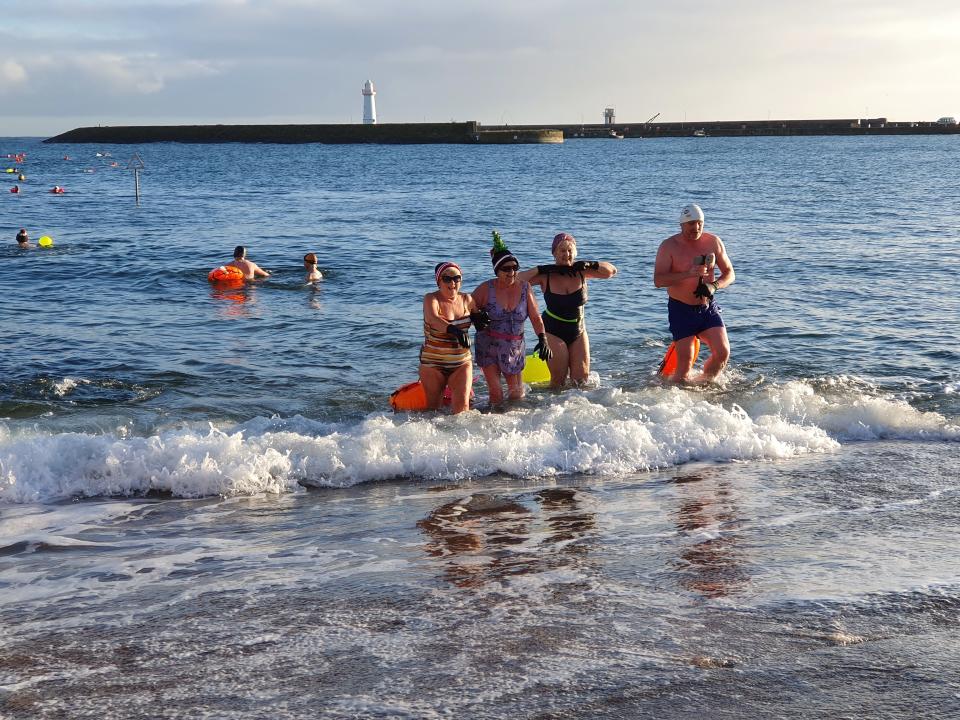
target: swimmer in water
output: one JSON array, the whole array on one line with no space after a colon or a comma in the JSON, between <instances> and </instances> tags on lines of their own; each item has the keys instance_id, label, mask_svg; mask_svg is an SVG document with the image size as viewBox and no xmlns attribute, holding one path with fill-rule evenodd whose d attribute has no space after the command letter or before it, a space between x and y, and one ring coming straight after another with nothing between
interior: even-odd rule
<instances>
[{"instance_id":1,"label":"swimmer in water","mask_svg":"<svg viewBox=\"0 0 960 720\"><path fill-rule=\"evenodd\" d=\"M29 237L27 231L22 227L16 235L16 241L19 248L29 248Z\"/></svg>"},{"instance_id":2,"label":"swimmer in water","mask_svg":"<svg viewBox=\"0 0 960 720\"><path fill-rule=\"evenodd\" d=\"M590 346L584 318L584 306L588 299L587 281L591 279L609 279L617 275L617 268L610 262L577 260L577 242L571 234L563 232L553 238L551 249L556 264L542 265L519 273L518 278L539 286L543 294L546 308L543 317L548 344L552 357L547 360L551 376L550 386L555 389L564 387L568 377L575 386L584 385L590 373Z\"/></svg>"},{"instance_id":3,"label":"swimmer in water","mask_svg":"<svg viewBox=\"0 0 960 720\"><path fill-rule=\"evenodd\" d=\"M317 258L315 253L307 253L303 259L306 274L304 282L308 284L322 279L323 278L322 274L317 267Z\"/></svg>"},{"instance_id":4,"label":"swimmer in water","mask_svg":"<svg viewBox=\"0 0 960 720\"><path fill-rule=\"evenodd\" d=\"M544 325L529 283L517 281L519 262L503 242L498 232L493 230L494 245L490 252L495 278L484 282L473 293L474 300L480 309L473 321L478 331L476 335L476 363L483 371L489 390L490 403L497 404L503 401L502 376L506 379L508 395L511 400L522 398L524 394L522 374L526 359L524 332L525 322L529 320L539 340L533 352L542 360L547 361L553 356L547 342Z\"/></svg>"},{"instance_id":5,"label":"swimmer in water","mask_svg":"<svg viewBox=\"0 0 960 720\"><path fill-rule=\"evenodd\" d=\"M721 311L714 298L716 292L731 285L735 279L734 268L719 237L704 230L704 213L697 204L689 204L682 209L679 220L680 232L661 242L655 261L654 283L657 288L666 288L668 293L668 318L677 353L677 367L670 381L681 382L706 383L715 378L725 367L730 355L730 346ZM697 336L710 347L710 357L704 365L702 373L694 379L689 377L693 363L694 340Z\"/></svg>"},{"instance_id":6,"label":"swimmer in water","mask_svg":"<svg viewBox=\"0 0 960 720\"><path fill-rule=\"evenodd\" d=\"M447 261L435 265L435 279L438 290L425 294L423 304L424 342L420 352L419 378L426 394L427 409L435 410L440 406L445 388L449 387L451 391L451 412L456 414L469 409L469 397L472 385L473 374L468 330L479 309L470 294L460 292L462 281L462 271L456 263Z\"/></svg>"},{"instance_id":7,"label":"swimmer in water","mask_svg":"<svg viewBox=\"0 0 960 720\"><path fill-rule=\"evenodd\" d=\"M234 251L234 260L226 265L239 268L244 274L244 279L248 280L252 280L259 277L269 277L270 273L262 269L255 263L246 259L246 248L243 246L237 246Z\"/></svg>"}]
</instances>

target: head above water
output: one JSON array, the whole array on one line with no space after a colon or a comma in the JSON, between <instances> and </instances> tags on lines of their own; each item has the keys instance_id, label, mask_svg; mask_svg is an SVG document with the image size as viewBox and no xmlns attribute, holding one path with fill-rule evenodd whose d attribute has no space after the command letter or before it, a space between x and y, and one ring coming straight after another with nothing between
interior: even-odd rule
<instances>
[{"instance_id":1,"label":"head above water","mask_svg":"<svg viewBox=\"0 0 960 720\"><path fill-rule=\"evenodd\" d=\"M312 265L316 265L318 261L315 253L308 253L303 257L304 263Z\"/></svg>"},{"instance_id":2,"label":"head above water","mask_svg":"<svg viewBox=\"0 0 960 720\"><path fill-rule=\"evenodd\" d=\"M681 211L679 220L680 224L697 221L702 223L704 220L704 214L701 208L696 204L691 203L685 206Z\"/></svg>"},{"instance_id":3,"label":"head above water","mask_svg":"<svg viewBox=\"0 0 960 720\"><path fill-rule=\"evenodd\" d=\"M233 255L234 259L243 259L246 254L246 250L245 246L236 246Z\"/></svg>"},{"instance_id":4,"label":"head above water","mask_svg":"<svg viewBox=\"0 0 960 720\"><path fill-rule=\"evenodd\" d=\"M23 244L27 244L29 241L29 237L27 231L22 227L17 234L16 239L17 243L22 245Z\"/></svg>"}]
</instances>

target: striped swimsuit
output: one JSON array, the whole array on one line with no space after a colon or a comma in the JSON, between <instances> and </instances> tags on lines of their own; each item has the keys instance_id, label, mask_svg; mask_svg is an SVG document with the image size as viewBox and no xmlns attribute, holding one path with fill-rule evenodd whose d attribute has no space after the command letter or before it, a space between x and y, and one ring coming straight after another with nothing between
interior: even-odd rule
<instances>
[{"instance_id":1,"label":"striped swimsuit","mask_svg":"<svg viewBox=\"0 0 960 720\"><path fill-rule=\"evenodd\" d=\"M424 333L425 339L420 351L420 363L425 366L439 369L444 375L449 376L462 366L472 362L472 356L469 348L463 348L453 336L446 332L439 332L424 321ZM457 327L463 331L468 332L471 322L469 315L465 315L447 322Z\"/></svg>"}]
</instances>

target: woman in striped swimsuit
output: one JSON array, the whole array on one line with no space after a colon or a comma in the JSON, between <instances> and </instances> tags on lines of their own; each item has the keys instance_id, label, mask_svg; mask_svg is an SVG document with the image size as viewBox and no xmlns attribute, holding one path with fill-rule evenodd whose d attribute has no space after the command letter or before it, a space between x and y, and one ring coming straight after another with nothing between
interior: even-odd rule
<instances>
[{"instance_id":1,"label":"woman in striped swimsuit","mask_svg":"<svg viewBox=\"0 0 960 720\"><path fill-rule=\"evenodd\" d=\"M444 389L449 385L451 392L451 409L454 414L469 409L469 395L472 385L472 362L468 332L472 320L471 315L482 323L472 296L461 292L462 274L460 267L453 262L443 262L434 267L438 291L425 294L423 304L424 328L424 342L420 352L419 377L426 393L428 409L435 410L441 405Z\"/></svg>"}]
</instances>

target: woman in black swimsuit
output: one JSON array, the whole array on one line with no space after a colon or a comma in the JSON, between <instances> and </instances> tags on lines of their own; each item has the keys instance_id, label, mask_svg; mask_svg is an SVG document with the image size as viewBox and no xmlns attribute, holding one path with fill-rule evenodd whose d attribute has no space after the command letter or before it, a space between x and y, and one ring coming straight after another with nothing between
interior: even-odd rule
<instances>
[{"instance_id":1,"label":"woman in black swimsuit","mask_svg":"<svg viewBox=\"0 0 960 720\"><path fill-rule=\"evenodd\" d=\"M551 388L561 388L566 382L568 375L574 383L579 385L586 381L590 368L589 340L584 321L584 306L588 300L587 279L611 279L618 271L611 263L600 261L576 261L577 250L575 237L567 233L560 233L553 238L552 251L556 264L539 266L519 274L518 279L540 287L543 293L546 309L542 316L553 358L547 362L551 373Z\"/></svg>"}]
</instances>

